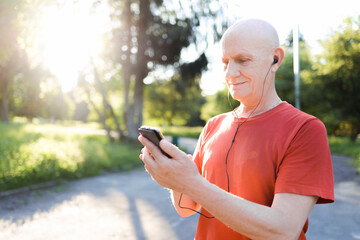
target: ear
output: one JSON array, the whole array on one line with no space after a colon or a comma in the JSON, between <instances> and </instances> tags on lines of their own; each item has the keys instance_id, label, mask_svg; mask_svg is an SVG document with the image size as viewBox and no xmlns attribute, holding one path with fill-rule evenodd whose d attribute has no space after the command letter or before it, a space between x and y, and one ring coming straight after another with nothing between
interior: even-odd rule
<instances>
[{"instance_id":1,"label":"ear","mask_svg":"<svg viewBox=\"0 0 360 240\"><path fill-rule=\"evenodd\" d=\"M273 58L278 60L276 64L275 62L272 67L272 72L276 72L277 70L280 66L284 58L284 51L281 47L277 47L279 48L274 49L273 54L274 57Z\"/></svg>"}]
</instances>

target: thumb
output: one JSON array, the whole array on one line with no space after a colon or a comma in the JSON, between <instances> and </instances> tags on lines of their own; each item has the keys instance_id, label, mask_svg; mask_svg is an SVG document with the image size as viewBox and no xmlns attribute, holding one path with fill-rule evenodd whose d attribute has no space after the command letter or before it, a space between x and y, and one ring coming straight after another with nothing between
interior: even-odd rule
<instances>
[{"instance_id":1,"label":"thumb","mask_svg":"<svg viewBox=\"0 0 360 240\"><path fill-rule=\"evenodd\" d=\"M163 139L160 141L160 145L161 149L171 156L176 159L183 157L185 154L185 156L187 155L176 146L165 139Z\"/></svg>"}]
</instances>

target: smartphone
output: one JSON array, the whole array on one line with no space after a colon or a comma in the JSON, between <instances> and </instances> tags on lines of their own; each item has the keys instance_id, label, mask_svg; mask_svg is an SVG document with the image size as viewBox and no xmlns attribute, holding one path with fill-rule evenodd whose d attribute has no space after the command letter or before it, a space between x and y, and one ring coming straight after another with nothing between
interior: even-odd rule
<instances>
[{"instance_id":1,"label":"smartphone","mask_svg":"<svg viewBox=\"0 0 360 240\"><path fill-rule=\"evenodd\" d=\"M149 140L159 148L163 154L169 158L171 158L171 156L169 155L160 148L160 141L164 138L162 134L158 128L147 126L142 126L138 129L140 134L145 137Z\"/></svg>"}]
</instances>

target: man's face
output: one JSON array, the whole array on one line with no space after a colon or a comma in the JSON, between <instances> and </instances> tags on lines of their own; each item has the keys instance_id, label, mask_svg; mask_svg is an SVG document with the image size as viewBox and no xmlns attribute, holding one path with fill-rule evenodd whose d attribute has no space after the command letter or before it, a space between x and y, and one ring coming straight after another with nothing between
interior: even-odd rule
<instances>
[{"instance_id":1,"label":"man's face","mask_svg":"<svg viewBox=\"0 0 360 240\"><path fill-rule=\"evenodd\" d=\"M222 60L224 64L225 80L231 95L235 99L242 102L245 101L250 104L257 104L261 98L265 77L272 63L271 51L265 41L250 35L243 34L238 31L231 31L226 34L222 40L222 52L223 50Z\"/></svg>"}]
</instances>

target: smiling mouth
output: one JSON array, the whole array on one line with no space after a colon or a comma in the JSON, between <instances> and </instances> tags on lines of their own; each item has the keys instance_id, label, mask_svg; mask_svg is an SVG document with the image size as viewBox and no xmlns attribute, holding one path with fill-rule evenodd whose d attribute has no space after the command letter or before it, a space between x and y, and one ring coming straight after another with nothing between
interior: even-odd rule
<instances>
[{"instance_id":1,"label":"smiling mouth","mask_svg":"<svg viewBox=\"0 0 360 240\"><path fill-rule=\"evenodd\" d=\"M241 85L247 82L240 82L238 83L230 83L230 85L236 86L237 85Z\"/></svg>"}]
</instances>

